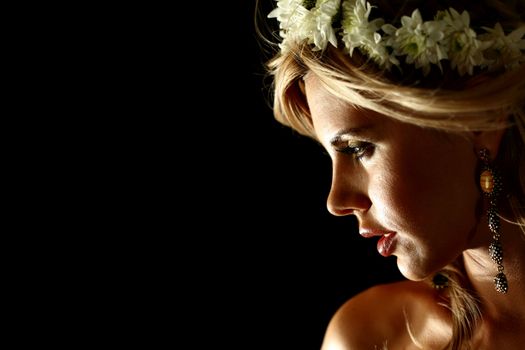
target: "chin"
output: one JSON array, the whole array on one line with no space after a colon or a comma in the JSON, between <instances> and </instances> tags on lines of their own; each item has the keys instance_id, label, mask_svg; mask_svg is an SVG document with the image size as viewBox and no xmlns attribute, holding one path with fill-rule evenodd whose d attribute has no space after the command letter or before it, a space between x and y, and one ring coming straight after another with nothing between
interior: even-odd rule
<instances>
[{"instance_id":1,"label":"chin","mask_svg":"<svg viewBox=\"0 0 525 350\"><path fill-rule=\"evenodd\" d=\"M428 278L440 269L429 270L411 261L398 258L397 261L397 265L399 270L404 277L412 281L420 281L424 280Z\"/></svg>"}]
</instances>

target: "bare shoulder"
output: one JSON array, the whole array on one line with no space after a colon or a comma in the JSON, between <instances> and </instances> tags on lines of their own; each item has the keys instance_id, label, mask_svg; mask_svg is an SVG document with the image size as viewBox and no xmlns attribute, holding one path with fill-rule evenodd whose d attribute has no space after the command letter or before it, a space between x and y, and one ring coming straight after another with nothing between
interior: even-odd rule
<instances>
[{"instance_id":1,"label":"bare shoulder","mask_svg":"<svg viewBox=\"0 0 525 350\"><path fill-rule=\"evenodd\" d=\"M322 350L381 349L406 349L423 346L427 349L436 348L445 344L449 338L448 325L448 311L437 302L436 292L424 282L403 281L395 283L380 285L370 288L350 299L338 309L332 318L325 333Z\"/></svg>"}]
</instances>

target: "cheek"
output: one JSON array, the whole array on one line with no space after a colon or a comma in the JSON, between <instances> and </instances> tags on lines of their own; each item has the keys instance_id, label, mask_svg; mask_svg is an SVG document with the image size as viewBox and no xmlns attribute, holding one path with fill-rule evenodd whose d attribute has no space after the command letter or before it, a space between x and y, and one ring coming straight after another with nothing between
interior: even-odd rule
<instances>
[{"instance_id":1,"label":"cheek","mask_svg":"<svg viewBox=\"0 0 525 350\"><path fill-rule=\"evenodd\" d=\"M434 235L438 237L445 235L449 232L451 236L468 232L475 223L476 204L479 196L475 180L475 159L470 148L458 148L451 152L441 152L432 154L424 151L434 148L420 147L422 151L402 152L400 156L396 157L385 163L384 171L373 179L376 199L377 209L385 223L392 225L391 229L398 229L422 236Z\"/></svg>"},{"instance_id":2,"label":"cheek","mask_svg":"<svg viewBox=\"0 0 525 350\"><path fill-rule=\"evenodd\" d=\"M413 217L417 217L421 214L413 201L416 188L422 187L408 176L399 164L393 160L383 162L381 168L374 171L370 177L369 195L372 201L372 205L374 217L387 229L397 231L405 231L409 225L412 225Z\"/></svg>"}]
</instances>

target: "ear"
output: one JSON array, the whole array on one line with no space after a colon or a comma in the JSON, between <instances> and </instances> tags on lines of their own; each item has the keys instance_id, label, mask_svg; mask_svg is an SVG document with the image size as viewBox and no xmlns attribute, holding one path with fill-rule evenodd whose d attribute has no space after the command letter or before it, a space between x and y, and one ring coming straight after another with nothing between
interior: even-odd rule
<instances>
[{"instance_id":1,"label":"ear","mask_svg":"<svg viewBox=\"0 0 525 350\"><path fill-rule=\"evenodd\" d=\"M490 157L494 160L497 156L502 139L506 129L498 129L500 130L483 131L473 132L473 139L475 148L478 154L481 149L487 149L490 153Z\"/></svg>"},{"instance_id":2,"label":"ear","mask_svg":"<svg viewBox=\"0 0 525 350\"><path fill-rule=\"evenodd\" d=\"M505 113L500 113L502 114L497 115L493 121L495 124L493 125L498 125L501 127L499 129L487 131L478 131L472 133L474 146L477 154L479 154L479 150L486 149L489 151L490 157L493 161L497 157L502 140L508 126L509 115Z\"/></svg>"}]
</instances>

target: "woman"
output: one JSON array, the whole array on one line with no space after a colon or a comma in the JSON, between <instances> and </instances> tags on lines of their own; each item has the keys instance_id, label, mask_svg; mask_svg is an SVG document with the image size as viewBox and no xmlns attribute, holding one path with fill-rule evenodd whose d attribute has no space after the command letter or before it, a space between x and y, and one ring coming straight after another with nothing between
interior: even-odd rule
<instances>
[{"instance_id":1,"label":"woman","mask_svg":"<svg viewBox=\"0 0 525 350\"><path fill-rule=\"evenodd\" d=\"M362 237L378 239L377 250L383 256L396 256L398 267L407 280L373 287L348 300L333 316L325 334L322 349L523 349L525 336L525 1L468 1L447 3L443 1L279 0L267 17L277 19L280 35L276 55L267 63L273 80L274 114L278 121L319 142L329 153L333 166L332 184L327 202L328 210L335 216L356 215Z\"/></svg>"}]
</instances>

